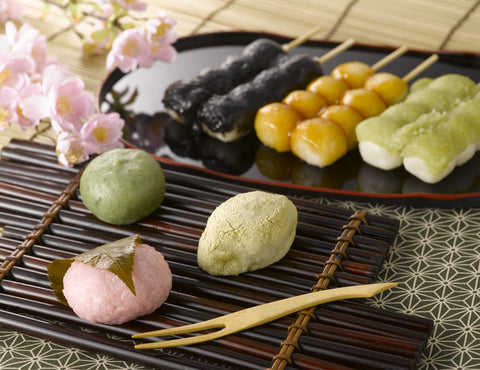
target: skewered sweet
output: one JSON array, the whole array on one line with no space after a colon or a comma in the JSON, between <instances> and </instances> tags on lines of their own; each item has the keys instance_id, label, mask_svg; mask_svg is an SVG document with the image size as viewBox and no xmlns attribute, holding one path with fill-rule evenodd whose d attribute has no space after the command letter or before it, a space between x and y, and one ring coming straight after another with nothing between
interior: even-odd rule
<instances>
[{"instance_id":1,"label":"skewered sweet","mask_svg":"<svg viewBox=\"0 0 480 370\"><path fill-rule=\"evenodd\" d=\"M331 75L325 75L316 79L307 86L307 90L315 93L323 97L327 101L328 105L337 104L340 102L341 98L345 92L349 88L347 84L342 80L336 78Z\"/></svg>"},{"instance_id":2,"label":"skewered sweet","mask_svg":"<svg viewBox=\"0 0 480 370\"><path fill-rule=\"evenodd\" d=\"M319 115L325 108L333 104L340 104L342 98L349 87L344 81L329 75L324 75L317 78L307 86L306 90L296 90L292 92L284 98L283 104L289 106L297 111L304 119L312 118ZM258 111L255 118L254 126L257 136L266 145L279 151L287 151L291 149L289 144L291 133L294 127L291 113L285 118L288 123L284 123L278 115L282 112L277 103L272 103L271 110L268 105ZM344 77L353 81L360 80L365 78L365 70L363 63L351 62L347 62L337 67L337 71L342 72ZM340 124L346 132L350 149L354 147L353 139L354 135L353 129L354 125L358 123L355 115L352 113L342 118ZM403 53L406 49L400 48L395 51L375 64L375 67L368 67L370 71L382 66L394 56ZM360 99L354 98L354 104L361 104ZM356 122L345 122L346 117L349 117ZM383 103L376 99L377 106ZM359 108L366 110L367 106ZM354 74L359 74L359 76L354 76ZM368 101L363 104L369 104Z\"/></svg>"},{"instance_id":3,"label":"skewered sweet","mask_svg":"<svg viewBox=\"0 0 480 370\"><path fill-rule=\"evenodd\" d=\"M331 74L335 79L344 81L350 89L354 89L364 87L366 79L371 76L375 73L375 69L368 64L357 61L352 62L344 63L336 67L332 70Z\"/></svg>"},{"instance_id":4,"label":"skewered sweet","mask_svg":"<svg viewBox=\"0 0 480 370\"><path fill-rule=\"evenodd\" d=\"M304 90L295 90L290 93L283 99L283 103L290 107L294 109L306 118L312 118L318 115L321 110L327 105L327 100L320 95L310 91Z\"/></svg>"},{"instance_id":5,"label":"skewered sweet","mask_svg":"<svg viewBox=\"0 0 480 370\"><path fill-rule=\"evenodd\" d=\"M366 116L377 114L379 110L384 109L385 104L375 93L360 90L349 92L349 86L343 81L328 74L317 78L307 86L307 90L294 90L285 97L282 102L285 106L293 109L305 119L313 118L320 115L324 109L332 104L342 103L342 99L345 95L345 100L350 100L351 105L363 112L364 116L350 110L335 113L337 120L347 136L348 148L352 149L356 144L354 129L355 125ZM292 116L291 109L281 108L277 102L266 105L258 111L255 118L254 127L258 137L262 143L280 152L289 151L291 133L296 123L300 122L299 116ZM348 62L339 66L336 70L342 73L344 78L354 81L364 80L366 75L363 62ZM285 113L285 119L281 118L281 113ZM328 114L334 113L332 108ZM352 120L347 122L347 117ZM373 68L368 66L369 70ZM330 119L325 116L323 118Z\"/></svg>"},{"instance_id":6,"label":"skewered sweet","mask_svg":"<svg viewBox=\"0 0 480 370\"><path fill-rule=\"evenodd\" d=\"M315 118L303 121L294 128L291 135L291 151L298 157L313 165L323 167L330 165L347 153L348 146L346 137L342 129L336 124L328 120L321 118Z\"/></svg>"},{"instance_id":7,"label":"skewered sweet","mask_svg":"<svg viewBox=\"0 0 480 370\"><path fill-rule=\"evenodd\" d=\"M415 122L404 127L396 132L394 136L395 141L404 143L401 153L405 169L418 178L427 183L437 183L447 176L457 166L464 164L473 157L480 142L480 97L478 93L474 98L461 103L449 111L443 112L433 111L418 118ZM413 134L411 129L405 129L412 125L418 128Z\"/></svg>"},{"instance_id":8,"label":"skewered sweet","mask_svg":"<svg viewBox=\"0 0 480 370\"><path fill-rule=\"evenodd\" d=\"M405 99L408 93L408 83L403 79L391 73L385 72L380 72L370 76L366 79L364 87L368 90L372 91L378 94L387 105L390 106L402 101Z\"/></svg>"},{"instance_id":9,"label":"skewered sweet","mask_svg":"<svg viewBox=\"0 0 480 370\"><path fill-rule=\"evenodd\" d=\"M357 141L355 133L355 128L359 122L361 122L363 119L362 115L352 107L345 105L331 105L322 111L320 117L326 119L327 119L341 127L346 137L348 150L354 149L357 145Z\"/></svg>"},{"instance_id":10,"label":"skewered sweet","mask_svg":"<svg viewBox=\"0 0 480 370\"><path fill-rule=\"evenodd\" d=\"M349 39L315 60L306 55L285 56L278 65L262 72L249 82L238 86L225 95L214 95L197 111L197 119L193 126L193 133L204 132L213 137L225 142L233 141L250 132L253 128L253 122L256 110L267 102L280 100L289 92L296 89L304 88L308 82L322 74L321 65L354 44L355 40Z\"/></svg>"},{"instance_id":11,"label":"skewered sweet","mask_svg":"<svg viewBox=\"0 0 480 370\"><path fill-rule=\"evenodd\" d=\"M191 124L200 105L214 94L224 94L234 87L251 80L261 71L274 65L289 51L301 44L323 28L319 26L313 28L286 44L281 45L269 39L263 38L257 39L246 46L240 54L228 56L219 67L203 69L196 77L175 82L166 89L162 100L167 111L173 118L182 123Z\"/></svg>"},{"instance_id":12,"label":"skewered sweet","mask_svg":"<svg viewBox=\"0 0 480 370\"><path fill-rule=\"evenodd\" d=\"M385 110L387 106L383 99L375 92L364 88L355 88L357 89L347 90L342 98L341 104L349 106L356 110L365 118L373 117L378 115Z\"/></svg>"},{"instance_id":13,"label":"skewered sweet","mask_svg":"<svg viewBox=\"0 0 480 370\"><path fill-rule=\"evenodd\" d=\"M252 130L255 116L258 109L269 103L282 100L288 93L294 90L303 88L311 81L323 73L319 62L309 56L299 54L285 57L280 64L258 74L251 82L240 85L224 95L214 95L199 109L197 116L197 125L204 131L222 141L232 141L244 135Z\"/></svg>"},{"instance_id":14,"label":"skewered sweet","mask_svg":"<svg viewBox=\"0 0 480 370\"><path fill-rule=\"evenodd\" d=\"M285 53L281 45L269 39L261 38L250 43L240 54L228 57L219 67L206 69L200 72L200 74L192 79L179 81L173 84L167 88L164 94L163 102L168 113L180 122L187 123L193 119L199 106L214 94L224 94L240 84L249 81L260 72L269 67L277 63Z\"/></svg>"},{"instance_id":15,"label":"skewered sweet","mask_svg":"<svg viewBox=\"0 0 480 370\"><path fill-rule=\"evenodd\" d=\"M278 152L286 152L290 151L290 134L297 123L305 118L293 108L284 104L277 102L262 107L258 112L254 123L258 138L263 143L269 147L273 148Z\"/></svg>"},{"instance_id":16,"label":"skewered sweet","mask_svg":"<svg viewBox=\"0 0 480 370\"><path fill-rule=\"evenodd\" d=\"M411 123L416 121L421 115L433 111L442 112L450 110L473 95L477 90L475 82L468 77L456 74L449 74L430 80L419 80L419 85L413 84L412 91L405 101L386 109L380 116L371 118L361 122L356 129L360 153L364 161L376 167L387 170L398 167L404 162L401 153L404 144L399 140L399 136L394 140L394 134L401 129L405 132L409 131L413 133L416 129L423 129Z\"/></svg>"},{"instance_id":17,"label":"skewered sweet","mask_svg":"<svg viewBox=\"0 0 480 370\"><path fill-rule=\"evenodd\" d=\"M283 100L283 104L295 109L305 118L312 118L312 112L318 111L317 116L340 126L341 130L335 132L344 134L347 141L347 151L355 148L357 144L355 129L356 125L366 118L378 115L387 108L388 102L393 104L405 98L409 86L406 81L390 73L371 74L372 67L366 68L364 63L350 62L337 69L336 74L350 80L353 87L360 81L370 88L358 88L350 89L346 82L333 77L333 75L319 77L307 86L307 90L302 94L296 91L292 93ZM304 134L308 132L315 133L315 140L319 140L318 135L320 130L316 131L312 128L303 130L301 135L292 135L296 128L294 120L288 120L289 124L283 124L279 116L281 111L277 103L275 110L271 109L268 105L259 110L256 115L255 126L257 136L264 145L277 149L276 140L281 142L282 151L287 151L289 139L291 148L296 147L295 154L309 163L323 166L327 163L332 163L344 155L343 140L332 141L330 149L333 153L317 153L316 157L312 154L313 148L320 150L328 147L320 143L316 147L305 138ZM431 58L422 64L424 68L432 63L437 58ZM322 96L323 100L313 101L311 93ZM310 149L300 150L300 145L307 145ZM395 53L398 54L403 53L403 48ZM383 60L375 65L384 65ZM320 156L325 156L325 160L319 160ZM328 105L328 102L337 102L333 105ZM323 109L319 110L319 105L324 105ZM277 129L273 128L276 125L281 125ZM323 130L329 133L333 130ZM278 114L272 115L273 110ZM261 131L268 130L269 134ZM391 56L384 59L391 60ZM336 144L340 147L332 148ZM270 135L273 131L276 135ZM308 97L301 101L304 96ZM326 96L321 95L322 91ZM294 144L296 140L300 141ZM287 131L289 127L291 131Z\"/></svg>"},{"instance_id":18,"label":"skewered sweet","mask_svg":"<svg viewBox=\"0 0 480 370\"><path fill-rule=\"evenodd\" d=\"M407 122L414 120L427 111L425 107L419 104L402 102L388 108L379 116L370 118L359 123L355 130L357 140L360 153L364 161L372 165L381 169L390 170L399 167L402 163L402 159L398 152L393 148L392 141L393 134Z\"/></svg>"}]
</instances>

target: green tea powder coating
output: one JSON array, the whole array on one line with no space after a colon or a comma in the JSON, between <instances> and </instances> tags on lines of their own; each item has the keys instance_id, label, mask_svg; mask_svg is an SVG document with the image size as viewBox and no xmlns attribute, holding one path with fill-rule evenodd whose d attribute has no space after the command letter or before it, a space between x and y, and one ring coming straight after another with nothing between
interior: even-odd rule
<instances>
[{"instance_id":1,"label":"green tea powder coating","mask_svg":"<svg viewBox=\"0 0 480 370\"><path fill-rule=\"evenodd\" d=\"M80 185L80 192L84 205L99 219L110 224L125 225L130 224L148 216L160 206L163 201L165 190L165 178L160 165L152 156L141 150L123 148L111 150L98 156L89 163L81 176Z\"/></svg>"}]
</instances>

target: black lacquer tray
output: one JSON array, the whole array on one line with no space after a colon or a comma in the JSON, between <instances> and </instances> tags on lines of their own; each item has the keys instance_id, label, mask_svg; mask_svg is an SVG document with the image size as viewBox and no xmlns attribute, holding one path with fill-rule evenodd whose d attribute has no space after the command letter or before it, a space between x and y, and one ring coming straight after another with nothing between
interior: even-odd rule
<instances>
[{"instance_id":1,"label":"black lacquer tray","mask_svg":"<svg viewBox=\"0 0 480 370\"><path fill-rule=\"evenodd\" d=\"M314 193L331 197L356 198L387 203L406 204L416 206L463 207L480 205L480 152L465 165L454 170L446 179L436 184L426 184L409 174L402 168L390 171L382 171L363 162L357 150L352 151L345 157L333 165L323 168L309 165L288 153L280 154L260 144L254 134L232 143L224 143L209 137L193 137L187 129L173 120L165 113L162 101L164 90L173 82L183 78L193 77L203 68L219 65L228 55L238 53L247 44L260 37L267 37L282 43L289 42L288 38L270 34L245 32L228 32L196 35L179 39L175 46L179 52L177 60L170 64L159 62L149 69L142 68L125 75L117 69L110 72L98 91L98 105L101 112L118 111L127 121L125 139L129 145L144 149L155 155L162 161L172 161L196 171L222 176L229 181L253 183L261 187L286 187L293 193L301 194ZM436 77L446 73L458 73L467 75L476 81L480 81L480 57L474 53L440 52L438 62L416 77ZM357 60L372 64L389 54L394 48L360 44L359 43L322 65L325 74L342 62ZM433 53L433 51L411 50L381 69L403 76ZM333 42L319 41L309 41L295 49L290 53L306 53L319 57L339 44Z\"/></svg>"}]
</instances>

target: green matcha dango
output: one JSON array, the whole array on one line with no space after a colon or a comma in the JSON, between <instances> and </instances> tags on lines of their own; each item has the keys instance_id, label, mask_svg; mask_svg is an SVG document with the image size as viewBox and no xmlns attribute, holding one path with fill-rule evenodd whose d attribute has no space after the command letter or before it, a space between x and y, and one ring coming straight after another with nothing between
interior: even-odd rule
<instances>
[{"instance_id":1,"label":"green matcha dango","mask_svg":"<svg viewBox=\"0 0 480 370\"><path fill-rule=\"evenodd\" d=\"M160 165L152 156L142 150L121 148L108 151L93 159L86 167L80 181L80 192L83 203L98 219L111 224L124 225L130 224L148 216L158 208L163 201L165 190L165 178Z\"/></svg>"}]
</instances>

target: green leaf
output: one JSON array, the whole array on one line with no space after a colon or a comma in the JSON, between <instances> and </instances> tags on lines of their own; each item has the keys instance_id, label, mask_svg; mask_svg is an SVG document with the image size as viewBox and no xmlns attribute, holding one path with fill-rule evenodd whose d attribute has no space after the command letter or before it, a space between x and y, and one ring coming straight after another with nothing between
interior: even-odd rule
<instances>
[{"instance_id":1,"label":"green leaf","mask_svg":"<svg viewBox=\"0 0 480 370\"><path fill-rule=\"evenodd\" d=\"M63 303L68 305L67 301L63 294L63 278L70 266L75 261L82 262L95 268L108 270L118 276L127 286L134 295L136 294L132 275L136 244L140 244L141 242L138 234L103 245L72 258L52 261L48 268L48 276L55 296Z\"/></svg>"},{"instance_id":2,"label":"green leaf","mask_svg":"<svg viewBox=\"0 0 480 370\"><path fill-rule=\"evenodd\" d=\"M68 2L67 10L70 14L74 20L78 20L82 17L83 13L81 6L75 2L71 1Z\"/></svg>"},{"instance_id":3,"label":"green leaf","mask_svg":"<svg viewBox=\"0 0 480 370\"><path fill-rule=\"evenodd\" d=\"M96 42L100 42L104 40L111 34L111 30L109 28L105 28L103 29L102 29L92 32L91 36L92 40Z\"/></svg>"},{"instance_id":4,"label":"green leaf","mask_svg":"<svg viewBox=\"0 0 480 370\"><path fill-rule=\"evenodd\" d=\"M72 258L70 259L56 260L52 261L48 267L48 278L51 284L53 291L54 295L59 301L68 306L67 301L63 293L63 278L71 264L75 260Z\"/></svg>"}]
</instances>

